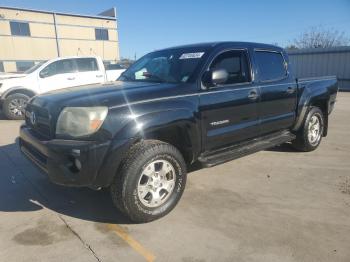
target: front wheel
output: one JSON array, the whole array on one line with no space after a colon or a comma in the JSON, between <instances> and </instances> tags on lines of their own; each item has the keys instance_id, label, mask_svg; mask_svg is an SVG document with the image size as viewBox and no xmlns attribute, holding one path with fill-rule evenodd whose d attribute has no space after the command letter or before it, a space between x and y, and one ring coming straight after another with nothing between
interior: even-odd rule
<instances>
[{"instance_id":1,"label":"front wheel","mask_svg":"<svg viewBox=\"0 0 350 262\"><path fill-rule=\"evenodd\" d=\"M112 199L117 208L121 211L133 221L140 223L152 221L166 215L175 207L181 197L185 187L187 174L185 162L180 152L174 146L160 141L152 140L147 140L134 145L123 163L120 172L116 176L110 188Z\"/></svg>"},{"instance_id":2,"label":"front wheel","mask_svg":"<svg viewBox=\"0 0 350 262\"><path fill-rule=\"evenodd\" d=\"M30 97L24 94L19 93L15 93L15 94L10 95L4 100L3 107L3 111L7 119L16 120L23 120L25 116L25 107L30 98Z\"/></svg>"},{"instance_id":3,"label":"front wheel","mask_svg":"<svg viewBox=\"0 0 350 262\"><path fill-rule=\"evenodd\" d=\"M311 107L306 118L302 128L298 131L296 139L292 143L293 147L301 151L307 152L315 150L321 142L323 134L324 128L324 117L322 112L320 108L316 107Z\"/></svg>"}]
</instances>

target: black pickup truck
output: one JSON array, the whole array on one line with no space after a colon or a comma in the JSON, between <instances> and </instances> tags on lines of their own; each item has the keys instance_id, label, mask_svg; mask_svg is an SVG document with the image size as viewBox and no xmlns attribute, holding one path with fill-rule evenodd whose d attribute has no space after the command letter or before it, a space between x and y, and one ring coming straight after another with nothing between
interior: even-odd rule
<instances>
[{"instance_id":1,"label":"black pickup truck","mask_svg":"<svg viewBox=\"0 0 350 262\"><path fill-rule=\"evenodd\" d=\"M317 148L328 129L328 117L334 106L338 88L335 76L313 79L295 79L291 71L286 52L279 47L263 44L239 42L219 42L176 47L153 52L139 59L114 82L108 84L83 86L55 91L34 97L26 107L26 121L20 130L19 144L22 151L29 159L45 171L52 182L68 186L83 186L95 189L109 188L113 201L118 209L135 222L147 222L163 216L172 210L180 199L186 184L187 169L195 162L208 167L287 142L300 151L311 151Z\"/></svg>"}]
</instances>

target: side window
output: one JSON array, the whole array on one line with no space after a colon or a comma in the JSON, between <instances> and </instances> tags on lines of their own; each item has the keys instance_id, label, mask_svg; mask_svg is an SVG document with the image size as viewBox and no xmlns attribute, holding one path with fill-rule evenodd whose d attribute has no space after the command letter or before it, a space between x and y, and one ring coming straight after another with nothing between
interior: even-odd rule
<instances>
[{"instance_id":1,"label":"side window","mask_svg":"<svg viewBox=\"0 0 350 262\"><path fill-rule=\"evenodd\" d=\"M213 70L223 69L227 71L229 75L228 80L224 83L225 85L230 84L235 84L239 83L250 82L251 78L249 70L249 66L247 54L245 51L227 51L217 56L211 64L210 69Z\"/></svg>"},{"instance_id":2,"label":"side window","mask_svg":"<svg viewBox=\"0 0 350 262\"><path fill-rule=\"evenodd\" d=\"M29 69L34 66L34 62L32 61L18 61L17 60L16 65L17 72L23 72Z\"/></svg>"},{"instance_id":3,"label":"side window","mask_svg":"<svg viewBox=\"0 0 350 262\"><path fill-rule=\"evenodd\" d=\"M95 39L98 40L109 40L109 36L108 31L107 29L99 28L95 28Z\"/></svg>"},{"instance_id":4,"label":"side window","mask_svg":"<svg viewBox=\"0 0 350 262\"><path fill-rule=\"evenodd\" d=\"M261 51L255 51L255 56L258 68L260 80L264 81L268 81L281 79L285 77L287 74L285 63L285 61L281 53L277 52Z\"/></svg>"},{"instance_id":5,"label":"side window","mask_svg":"<svg viewBox=\"0 0 350 262\"><path fill-rule=\"evenodd\" d=\"M40 73L40 77L42 78L49 77L55 75L61 74L70 73L76 72L76 69L74 65L74 61L71 59L67 59L63 60L60 60L52 63L45 67Z\"/></svg>"},{"instance_id":6,"label":"side window","mask_svg":"<svg viewBox=\"0 0 350 262\"><path fill-rule=\"evenodd\" d=\"M2 61L0 61L0 72L4 72L4 65Z\"/></svg>"},{"instance_id":7,"label":"side window","mask_svg":"<svg viewBox=\"0 0 350 262\"><path fill-rule=\"evenodd\" d=\"M77 58L76 61L79 73L80 72L85 72L94 71L98 71L98 67L97 62L95 58Z\"/></svg>"},{"instance_id":8,"label":"side window","mask_svg":"<svg viewBox=\"0 0 350 262\"><path fill-rule=\"evenodd\" d=\"M29 23L23 22L15 22L11 21L10 23L11 35L26 36L30 36L31 34L30 35Z\"/></svg>"}]
</instances>

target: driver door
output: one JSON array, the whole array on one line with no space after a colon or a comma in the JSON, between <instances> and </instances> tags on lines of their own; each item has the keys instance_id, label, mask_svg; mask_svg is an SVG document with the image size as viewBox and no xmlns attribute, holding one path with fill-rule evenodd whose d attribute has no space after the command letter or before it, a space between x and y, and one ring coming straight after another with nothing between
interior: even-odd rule
<instances>
[{"instance_id":1,"label":"driver door","mask_svg":"<svg viewBox=\"0 0 350 262\"><path fill-rule=\"evenodd\" d=\"M215 86L206 87L200 95L200 110L202 121L202 138L204 151L211 151L230 146L235 144L259 136L259 121L257 111L257 106L259 95L259 88L251 82L251 75L249 57L247 50L230 50L218 54L211 64L209 70L211 71L225 69L228 73L228 78L225 83Z\"/></svg>"},{"instance_id":2,"label":"driver door","mask_svg":"<svg viewBox=\"0 0 350 262\"><path fill-rule=\"evenodd\" d=\"M39 86L41 93L43 93L55 90L79 85L79 80L77 76L77 68L74 59L64 59L57 61L53 62L45 67L44 69L40 71L39 76Z\"/></svg>"}]
</instances>

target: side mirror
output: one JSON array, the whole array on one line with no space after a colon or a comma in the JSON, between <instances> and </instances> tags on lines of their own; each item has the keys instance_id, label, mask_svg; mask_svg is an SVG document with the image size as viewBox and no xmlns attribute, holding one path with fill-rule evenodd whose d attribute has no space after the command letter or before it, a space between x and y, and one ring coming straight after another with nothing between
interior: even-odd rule
<instances>
[{"instance_id":1,"label":"side mirror","mask_svg":"<svg viewBox=\"0 0 350 262\"><path fill-rule=\"evenodd\" d=\"M212 70L211 77L211 81L213 85L216 85L225 83L228 79L229 75L227 71L224 69L218 69L213 71Z\"/></svg>"}]
</instances>

